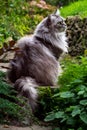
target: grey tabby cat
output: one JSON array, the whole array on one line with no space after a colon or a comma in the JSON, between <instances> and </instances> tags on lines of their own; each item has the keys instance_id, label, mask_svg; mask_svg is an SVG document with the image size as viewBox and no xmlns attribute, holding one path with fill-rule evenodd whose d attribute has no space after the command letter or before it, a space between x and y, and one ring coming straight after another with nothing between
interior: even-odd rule
<instances>
[{"instance_id":1,"label":"grey tabby cat","mask_svg":"<svg viewBox=\"0 0 87 130\"><path fill-rule=\"evenodd\" d=\"M34 32L33 36L30 37L26 36L20 39L17 44L19 48L19 52L18 50L15 55L13 60L11 60L10 67L10 69L8 73L8 77L11 82L14 83L14 86L20 93L28 98L32 109L34 112L37 103L37 99L38 95L36 88L39 86L52 86L56 85L58 74L59 76L59 64L58 60L61 55L63 52L67 52L68 45L67 45L65 33L66 29L66 25L63 18L57 12L54 14L52 14L47 17L44 19L42 21L36 28L35 32Z\"/></svg>"}]
</instances>

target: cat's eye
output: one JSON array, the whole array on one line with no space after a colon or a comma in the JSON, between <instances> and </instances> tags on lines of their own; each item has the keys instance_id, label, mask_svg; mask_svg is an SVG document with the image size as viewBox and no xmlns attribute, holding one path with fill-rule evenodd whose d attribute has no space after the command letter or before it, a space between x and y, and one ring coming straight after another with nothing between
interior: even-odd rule
<instances>
[{"instance_id":1,"label":"cat's eye","mask_svg":"<svg viewBox=\"0 0 87 130\"><path fill-rule=\"evenodd\" d=\"M63 24L63 21L61 21L56 24L60 24L59 25Z\"/></svg>"}]
</instances>

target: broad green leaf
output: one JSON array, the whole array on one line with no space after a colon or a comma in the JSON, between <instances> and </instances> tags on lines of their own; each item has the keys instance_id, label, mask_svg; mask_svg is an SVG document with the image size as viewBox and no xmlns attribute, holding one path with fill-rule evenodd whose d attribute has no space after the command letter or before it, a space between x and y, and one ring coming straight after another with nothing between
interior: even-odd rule
<instances>
[{"instance_id":1,"label":"broad green leaf","mask_svg":"<svg viewBox=\"0 0 87 130\"><path fill-rule=\"evenodd\" d=\"M64 113L65 112L59 111L55 113L55 118L59 119L57 118L63 118L64 117Z\"/></svg>"},{"instance_id":2,"label":"broad green leaf","mask_svg":"<svg viewBox=\"0 0 87 130\"><path fill-rule=\"evenodd\" d=\"M75 107L76 106L71 106L66 108L66 112L72 112Z\"/></svg>"},{"instance_id":3,"label":"broad green leaf","mask_svg":"<svg viewBox=\"0 0 87 130\"><path fill-rule=\"evenodd\" d=\"M86 86L82 84L80 85L79 86L80 90L83 91L86 89Z\"/></svg>"},{"instance_id":4,"label":"broad green leaf","mask_svg":"<svg viewBox=\"0 0 87 130\"><path fill-rule=\"evenodd\" d=\"M85 91L83 90L84 91L80 91L79 90L78 95L83 95Z\"/></svg>"},{"instance_id":5,"label":"broad green leaf","mask_svg":"<svg viewBox=\"0 0 87 130\"><path fill-rule=\"evenodd\" d=\"M76 106L73 110L71 114L72 116L73 117L74 117L79 114L80 114L81 111L79 106Z\"/></svg>"},{"instance_id":6,"label":"broad green leaf","mask_svg":"<svg viewBox=\"0 0 87 130\"><path fill-rule=\"evenodd\" d=\"M81 127L76 130L83 130Z\"/></svg>"},{"instance_id":7,"label":"broad green leaf","mask_svg":"<svg viewBox=\"0 0 87 130\"><path fill-rule=\"evenodd\" d=\"M82 105L86 106L87 104L87 99L83 99L85 100L81 100L80 103Z\"/></svg>"},{"instance_id":8,"label":"broad green leaf","mask_svg":"<svg viewBox=\"0 0 87 130\"><path fill-rule=\"evenodd\" d=\"M55 119L55 113L52 113L47 116L46 117L44 120L47 121L51 121Z\"/></svg>"},{"instance_id":9,"label":"broad green leaf","mask_svg":"<svg viewBox=\"0 0 87 130\"><path fill-rule=\"evenodd\" d=\"M59 93L55 94L51 97L55 98L53 97L57 97L61 94Z\"/></svg>"},{"instance_id":10,"label":"broad green leaf","mask_svg":"<svg viewBox=\"0 0 87 130\"><path fill-rule=\"evenodd\" d=\"M69 98L74 97L74 93L72 93L68 91L60 93L60 97L65 98Z\"/></svg>"},{"instance_id":11,"label":"broad green leaf","mask_svg":"<svg viewBox=\"0 0 87 130\"><path fill-rule=\"evenodd\" d=\"M82 80L78 79L76 79L76 81L75 79L73 83L75 84L79 83L78 84L82 83Z\"/></svg>"},{"instance_id":12,"label":"broad green leaf","mask_svg":"<svg viewBox=\"0 0 87 130\"><path fill-rule=\"evenodd\" d=\"M87 113L85 112L80 114L80 118L86 125L87 123Z\"/></svg>"}]
</instances>

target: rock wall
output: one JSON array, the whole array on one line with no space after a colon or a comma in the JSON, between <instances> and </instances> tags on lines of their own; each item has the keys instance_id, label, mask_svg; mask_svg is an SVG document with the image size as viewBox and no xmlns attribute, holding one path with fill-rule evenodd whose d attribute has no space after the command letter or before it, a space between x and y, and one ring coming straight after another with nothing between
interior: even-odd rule
<instances>
[{"instance_id":1,"label":"rock wall","mask_svg":"<svg viewBox=\"0 0 87 130\"><path fill-rule=\"evenodd\" d=\"M78 16L73 16L75 17L68 17L66 18L67 28L68 26L67 32L69 47L69 53L72 57L73 56L83 55L85 51L87 48L87 18L82 19Z\"/></svg>"}]
</instances>

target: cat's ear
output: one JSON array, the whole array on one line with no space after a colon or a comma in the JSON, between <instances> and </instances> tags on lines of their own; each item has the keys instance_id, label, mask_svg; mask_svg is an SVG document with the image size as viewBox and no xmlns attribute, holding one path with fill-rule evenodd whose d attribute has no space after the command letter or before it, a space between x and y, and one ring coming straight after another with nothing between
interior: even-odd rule
<instances>
[{"instance_id":1,"label":"cat's ear","mask_svg":"<svg viewBox=\"0 0 87 130\"><path fill-rule=\"evenodd\" d=\"M59 9L55 9L57 10L53 13L56 15L60 15L60 13Z\"/></svg>"},{"instance_id":2,"label":"cat's ear","mask_svg":"<svg viewBox=\"0 0 87 130\"><path fill-rule=\"evenodd\" d=\"M47 26L50 26L51 24L51 18L50 14L47 18Z\"/></svg>"}]
</instances>

